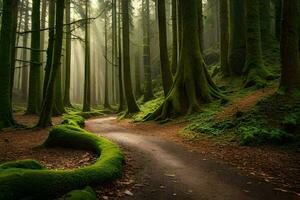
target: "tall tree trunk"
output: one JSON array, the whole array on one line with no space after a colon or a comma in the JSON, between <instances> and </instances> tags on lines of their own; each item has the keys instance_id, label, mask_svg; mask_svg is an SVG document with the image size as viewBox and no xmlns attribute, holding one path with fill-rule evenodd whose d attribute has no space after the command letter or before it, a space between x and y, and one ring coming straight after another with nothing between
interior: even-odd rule
<instances>
[{"instance_id":1,"label":"tall tree trunk","mask_svg":"<svg viewBox=\"0 0 300 200\"><path fill-rule=\"evenodd\" d=\"M53 116L57 116L61 115L66 112L65 109L63 102L62 95L62 79L61 66L60 66L57 71L56 79L55 82L54 99L54 104L52 112Z\"/></svg>"},{"instance_id":2,"label":"tall tree trunk","mask_svg":"<svg viewBox=\"0 0 300 200\"><path fill-rule=\"evenodd\" d=\"M260 18L261 36L262 44L264 48L270 48L271 43L273 39L273 37L271 27L271 16L272 18L271 11L271 1L269 0L261 0L263 1L259 1Z\"/></svg>"},{"instance_id":3,"label":"tall tree trunk","mask_svg":"<svg viewBox=\"0 0 300 200\"><path fill-rule=\"evenodd\" d=\"M251 86L256 85L261 86L265 85L265 80L271 78L272 76L265 68L262 57L261 36L260 20L259 9L259 0L246 0L246 24L247 36L246 40L247 44L246 53L246 60L244 72L247 75L246 86Z\"/></svg>"},{"instance_id":4,"label":"tall tree trunk","mask_svg":"<svg viewBox=\"0 0 300 200\"><path fill-rule=\"evenodd\" d=\"M47 19L46 21L47 13L47 0L42 0L41 3L41 29L45 29L46 27ZM42 31L40 34L40 49L43 50L44 50L45 46L45 35L46 37L45 31ZM42 69L45 67L44 62L44 55L42 52L41 57L41 83L43 83L44 77L44 71Z\"/></svg>"},{"instance_id":5,"label":"tall tree trunk","mask_svg":"<svg viewBox=\"0 0 300 200\"><path fill-rule=\"evenodd\" d=\"M21 88L22 96L22 100L27 100L28 94L28 69L27 65L23 67L22 68L22 81ZM25 5L26 5L25 7L24 24L24 30L25 32L28 31L29 11L29 2L30 1L26 0ZM28 43L28 34L24 34L23 38L23 42L22 43L24 47L27 47ZM22 60L27 60L28 58L28 53L27 55L28 50L26 49L25 48L22 52Z\"/></svg>"},{"instance_id":6,"label":"tall tree trunk","mask_svg":"<svg viewBox=\"0 0 300 200\"><path fill-rule=\"evenodd\" d=\"M243 72L243 67L245 64L246 47L246 43L245 10L245 0L230 0L230 36L229 57L229 66L233 75L237 76L241 76Z\"/></svg>"},{"instance_id":7,"label":"tall tree trunk","mask_svg":"<svg viewBox=\"0 0 300 200\"><path fill-rule=\"evenodd\" d=\"M135 54L135 92L136 98L139 98L142 94L141 88L140 69L140 59L138 50Z\"/></svg>"},{"instance_id":8,"label":"tall tree trunk","mask_svg":"<svg viewBox=\"0 0 300 200\"><path fill-rule=\"evenodd\" d=\"M201 53L199 37L198 10L198 0L179 0L179 7L181 8L182 16L183 29L182 38L182 50L178 70L171 90L161 107L148 117L148 119L164 119L180 115L190 114L200 110L201 104L211 102L215 98L221 98L221 95L206 70L205 64Z\"/></svg>"},{"instance_id":9,"label":"tall tree trunk","mask_svg":"<svg viewBox=\"0 0 300 200\"><path fill-rule=\"evenodd\" d=\"M85 25L85 68L84 91L83 110L85 112L87 112L91 110L91 84L90 63L90 35L89 24L89 20L86 20ZM89 11L88 13L89 5L89 0L86 0L86 15L85 15L87 19L89 16Z\"/></svg>"},{"instance_id":10,"label":"tall tree trunk","mask_svg":"<svg viewBox=\"0 0 300 200\"><path fill-rule=\"evenodd\" d=\"M52 110L54 102L54 96L55 82L57 75L58 70L61 66L60 62L61 62L62 45L63 37L63 28L64 6L64 0L58 0L60 1L56 1L56 19L55 40L53 52L53 60L50 72L49 79L49 83L46 90L45 97L43 101L43 104L40 117L37 126L43 128L48 126L52 124L51 115L52 117Z\"/></svg>"},{"instance_id":11,"label":"tall tree trunk","mask_svg":"<svg viewBox=\"0 0 300 200\"><path fill-rule=\"evenodd\" d=\"M12 35L11 50L11 86L10 84L11 89L10 96L12 102L13 90L14 86L15 68L15 61L17 53L17 49L15 47L17 43L17 34L16 34L18 27L18 12L20 11L20 18L22 18L22 7L19 11L18 6L19 8L19 0L17 1L17 5L15 6L14 7L13 13L14 13L12 21L13 31ZM21 22L21 19L20 20Z\"/></svg>"},{"instance_id":12,"label":"tall tree trunk","mask_svg":"<svg viewBox=\"0 0 300 200\"><path fill-rule=\"evenodd\" d=\"M0 129L7 127L13 126L15 123L13 119L12 112L12 104L10 96L10 91L11 79L11 50L10 52L12 42L13 30L12 22L14 13L13 12L17 4L17 0L3 0L2 19L1 24L0 47L0 91Z\"/></svg>"},{"instance_id":13,"label":"tall tree trunk","mask_svg":"<svg viewBox=\"0 0 300 200\"><path fill-rule=\"evenodd\" d=\"M49 0L49 35L48 42L47 55L47 59L45 69L45 73L43 89L43 98L45 98L46 91L48 86L50 76L52 63L53 58L53 54L55 30L54 28L55 24L55 0ZM44 99L43 100L44 102Z\"/></svg>"},{"instance_id":14,"label":"tall tree trunk","mask_svg":"<svg viewBox=\"0 0 300 200\"><path fill-rule=\"evenodd\" d=\"M158 0L157 3L158 16L159 32L159 40L160 52L161 70L162 80L164 92L165 96L167 96L172 86L173 80L173 79L170 66L168 54L167 40L166 23L166 21L165 0Z\"/></svg>"},{"instance_id":15,"label":"tall tree trunk","mask_svg":"<svg viewBox=\"0 0 300 200\"><path fill-rule=\"evenodd\" d=\"M109 99L109 86L108 82L109 82L108 63L108 23L107 8L105 8L104 16L105 22L104 32L105 46L105 51L104 55L105 59L105 88L104 103L104 107L106 108L110 108Z\"/></svg>"},{"instance_id":16,"label":"tall tree trunk","mask_svg":"<svg viewBox=\"0 0 300 200\"><path fill-rule=\"evenodd\" d=\"M131 74L130 63L130 53L129 32L129 0L123 0L122 3L122 12L123 16L122 20L123 28L122 30L123 34L123 54L124 78L124 84L125 94L127 105L128 111L127 109L127 114L132 114L140 111L135 99L132 88Z\"/></svg>"},{"instance_id":17,"label":"tall tree trunk","mask_svg":"<svg viewBox=\"0 0 300 200\"><path fill-rule=\"evenodd\" d=\"M40 109L41 105L42 97L41 90L42 92L41 85L41 52L39 51L40 47L40 8L41 0L33 0L32 9L32 31L33 29L31 40L31 58L29 84L29 92L27 109L26 113L29 114L39 114Z\"/></svg>"},{"instance_id":18,"label":"tall tree trunk","mask_svg":"<svg viewBox=\"0 0 300 200\"><path fill-rule=\"evenodd\" d=\"M300 22L300 2L297 0L284 0L283 3L283 16L282 25L281 46L282 68L282 73L281 77L280 88L284 90L290 94L296 90L300 91L300 65L299 54Z\"/></svg>"},{"instance_id":19,"label":"tall tree trunk","mask_svg":"<svg viewBox=\"0 0 300 200\"><path fill-rule=\"evenodd\" d=\"M175 76L177 70L178 60L178 31L177 8L177 0L172 0L172 37L173 41L172 52L172 65L171 63L172 68L172 72Z\"/></svg>"},{"instance_id":20,"label":"tall tree trunk","mask_svg":"<svg viewBox=\"0 0 300 200\"><path fill-rule=\"evenodd\" d=\"M220 50L221 54L221 68L223 76L225 76L226 77L230 75L230 69L228 63L228 57L229 39L229 25L228 0L220 0L220 15L219 13L220 19L220 28L221 34L220 32L221 38L221 46Z\"/></svg>"},{"instance_id":21,"label":"tall tree trunk","mask_svg":"<svg viewBox=\"0 0 300 200\"><path fill-rule=\"evenodd\" d=\"M203 14L203 2L204 1L200 0L198 2L198 16L199 32L199 36L201 52L203 53L204 49L204 29Z\"/></svg>"},{"instance_id":22,"label":"tall tree trunk","mask_svg":"<svg viewBox=\"0 0 300 200\"><path fill-rule=\"evenodd\" d=\"M121 11L122 9L121 0L119 0L118 3L119 14L118 15L118 76L119 94L119 105L118 112L122 112L125 108L124 107L124 97L123 80L123 73L122 56L122 44L121 23L121 15L122 17Z\"/></svg>"},{"instance_id":23,"label":"tall tree trunk","mask_svg":"<svg viewBox=\"0 0 300 200\"><path fill-rule=\"evenodd\" d=\"M144 100L145 102L150 100L154 97L152 87L152 75L151 68L150 49L150 17L149 0L144 0L142 1L143 21L143 59L144 71L145 83Z\"/></svg>"},{"instance_id":24,"label":"tall tree trunk","mask_svg":"<svg viewBox=\"0 0 300 200\"><path fill-rule=\"evenodd\" d=\"M65 65L65 81L64 100L64 105L68 107L71 107L70 92L71 74L71 54L72 42L71 37L72 39L71 30L71 25L69 25L71 21L71 0L66 0L65 17L66 15L66 46Z\"/></svg>"},{"instance_id":25,"label":"tall tree trunk","mask_svg":"<svg viewBox=\"0 0 300 200\"><path fill-rule=\"evenodd\" d=\"M117 41L116 36L117 30L116 13L116 0L112 0L112 103L115 104L116 100L116 95L115 91L116 85L116 68L115 66L117 62L117 54L116 56L117 50Z\"/></svg>"},{"instance_id":26,"label":"tall tree trunk","mask_svg":"<svg viewBox=\"0 0 300 200\"><path fill-rule=\"evenodd\" d=\"M281 33L282 16L282 0L273 0L275 7L275 34L277 41L280 41Z\"/></svg>"}]
</instances>

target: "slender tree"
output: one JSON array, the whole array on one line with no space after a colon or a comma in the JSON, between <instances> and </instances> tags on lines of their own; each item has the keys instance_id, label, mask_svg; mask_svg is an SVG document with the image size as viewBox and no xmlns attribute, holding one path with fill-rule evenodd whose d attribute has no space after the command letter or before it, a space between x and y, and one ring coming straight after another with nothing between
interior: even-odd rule
<instances>
[{"instance_id":1,"label":"slender tree","mask_svg":"<svg viewBox=\"0 0 300 200\"><path fill-rule=\"evenodd\" d=\"M166 19L165 0L158 0L157 3L158 18L159 30L159 42L160 52L161 70L162 80L164 92L165 96L167 96L172 86L173 81L168 54L167 40L166 21Z\"/></svg>"},{"instance_id":2,"label":"slender tree","mask_svg":"<svg viewBox=\"0 0 300 200\"><path fill-rule=\"evenodd\" d=\"M142 95L141 84L141 80L140 75L141 77L140 70L140 59L138 51L135 54L135 92L136 98L138 98Z\"/></svg>"},{"instance_id":3,"label":"slender tree","mask_svg":"<svg viewBox=\"0 0 300 200\"><path fill-rule=\"evenodd\" d=\"M104 103L104 107L106 108L110 108L109 99L109 79L108 56L108 15L107 13L108 7L109 6L105 5L104 18L104 39L105 45L104 49L105 65L105 86Z\"/></svg>"},{"instance_id":4,"label":"slender tree","mask_svg":"<svg viewBox=\"0 0 300 200\"><path fill-rule=\"evenodd\" d=\"M65 66L65 79L64 98L64 105L68 107L71 107L70 92L71 73L71 51L72 45L71 24L70 26L71 20L71 0L65 0L66 2L65 12L66 26L66 41L65 39L66 45Z\"/></svg>"},{"instance_id":5,"label":"slender tree","mask_svg":"<svg viewBox=\"0 0 300 200\"><path fill-rule=\"evenodd\" d=\"M41 65L42 67L41 61L40 42L40 7L41 1L39 0L33 0L32 9L32 26L31 47L31 57L29 83L29 92L27 109L26 113L29 114L39 114L41 105L42 98L41 77Z\"/></svg>"},{"instance_id":6,"label":"slender tree","mask_svg":"<svg viewBox=\"0 0 300 200\"><path fill-rule=\"evenodd\" d=\"M2 19L1 24L0 47L0 91L0 129L11 126L16 125L12 115L12 104L10 96L10 91L11 79L11 50L10 52L12 42L13 30L12 22L14 13L13 12L17 4L17 0L3 0Z\"/></svg>"},{"instance_id":7,"label":"slender tree","mask_svg":"<svg viewBox=\"0 0 300 200\"><path fill-rule=\"evenodd\" d=\"M179 65L172 88L162 106L147 118L150 119L165 119L172 116L190 114L194 112L200 111L202 104L210 102L215 98L220 98L223 96L219 93L218 89L207 72L200 48L198 16L198 0L179 0L179 7L182 13L182 48Z\"/></svg>"},{"instance_id":8,"label":"slender tree","mask_svg":"<svg viewBox=\"0 0 300 200\"><path fill-rule=\"evenodd\" d=\"M123 80L123 67L122 63L123 59L122 58L122 36L121 31L122 27L121 23L122 13L121 15L122 5L120 0L118 2L118 8L119 12L118 17L118 76L119 94L119 105L118 112L122 112L125 108L124 104L124 97Z\"/></svg>"},{"instance_id":9,"label":"slender tree","mask_svg":"<svg viewBox=\"0 0 300 200\"><path fill-rule=\"evenodd\" d=\"M230 35L229 57L229 66L233 75L237 76L241 76L243 73L243 67L245 64L246 47L246 43L245 10L245 0L230 0L230 31L229 29Z\"/></svg>"},{"instance_id":10,"label":"slender tree","mask_svg":"<svg viewBox=\"0 0 300 200\"><path fill-rule=\"evenodd\" d=\"M83 111L86 112L90 111L91 109L91 77L90 54L90 34L89 25L89 21L90 20L85 20L85 61L84 86L84 92L83 107ZM88 19L89 15L89 0L86 0L85 7L85 15L87 19Z\"/></svg>"},{"instance_id":11,"label":"slender tree","mask_svg":"<svg viewBox=\"0 0 300 200\"><path fill-rule=\"evenodd\" d=\"M23 100L27 100L28 90L28 67L26 66L24 67L22 67L22 79L21 77L22 82L21 86L22 98ZM24 13L25 11L24 20L24 30L25 32L28 31L29 27L28 28L29 16L29 1L27 0L25 2L25 8ZM24 34L23 38L23 42L22 43L24 47L27 47L28 45L28 34ZM24 61L28 59L27 57L28 57L27 49L24 49L22 52L22 60L24 60Z\"/></svg>"},{"instance_id":12,"label":"slender tree","mask_svg":"<svg viewBox=\"0 0 300 200\"><path fill-rule=\"evenodd\" d=\"M150 15L149 0L143 0L142 3L142 13L143 33L143 59L144 71L145 83L144 100L145 102L150 100L154 97L152 87L152 78L150 52Z\"/></svg>"},{"instance_id":13,"label":"slender tree","mask_svg":"<svg viewBox=\"0 0 300 200\"><path fill-rule=\"evenodd\" d=\"M282 14L282 0L273 0L273 2L275 6L275 35L277 40L280 41L281 34Z\"/></svg>"},{"instance_id":14,"label":"slender tree","mask_svg":"<svg viewBox=\"0 0 300 200\"><path fill-rule=\"evenodd\" d=\"M122 3L122 21L123 27L122 25L123 39L123 54L124 80L124 86L125 94L127 105L128 110L127 111L128 114L132 114L140 111L135 99L132 88L131 74L130 63L130 55L129 34L129 0L123 0Z\"/></svg>"},{"instance_id":15,"label":"slender tree","mask_svg":"<svg viewBox=\"0 0 300 200\"><path fill-rule=\"evenodd\" d=\"M221 49L220 47L221 55L221 68L223 76L225 76L225 77L230 75L230 69L228 63L228 58L229 40L229 29L228 31L229 25L228 6L228 0L220 0L220 15L219 13L220 21L220 28L221 34L220 32L221 40Z\"/></svg>"},{"instance_id":16,"label":"slender tree","mask_svg":"<svg viewBox=\"0 0 300 200\"><path fill-rule=\"evenodd\" d=\"M299 54L300 22L300 2L297 0L283 0L283 16L282 25L281 46L282 68L282 73L280 85L281 89L287 91L285 92L291 93L295 90L300 90L300 65Z\"/></svg>"},{"instance_id":17,"label":"slender tree","mask_svg":"<svg viewBox=\"0 0 300 200\"><path fill-rule=\"evenodd\" d=\"M56 40L55 38L53 53L53 61L51 67L49 78L49 80L46 91L44 101L43 99L43 104L40 117L37 126L41 128L47 127L48 126L52 124L51 115L52 117L52 110L54 102L54 96L55 84L57 73L61 65L60 61L61 61L62 48L63 38L63 28L64 6L64 0L58 0L60 1L56 1L56 11L55 36Z\"/></svg>"}]
</instances>

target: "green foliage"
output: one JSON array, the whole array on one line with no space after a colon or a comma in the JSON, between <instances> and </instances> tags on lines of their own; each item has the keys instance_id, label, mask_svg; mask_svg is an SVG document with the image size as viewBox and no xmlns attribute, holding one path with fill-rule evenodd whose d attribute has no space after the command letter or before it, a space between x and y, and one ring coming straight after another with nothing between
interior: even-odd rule
<instances>
[{"instance_id":1,"label":"green foliage","mask_svg":"<svg viewBox=\"0 0 300 200\"><path fill-rule=\"evenodd\" d=\"M97 197L95 193L91 187L87 187L82 190L74 190L65 195L61 198L57 199L58 200L97 200Z\"/></svg>"},{"instance_id":2,"label":"green foliage","mask_svg":"<svg viewBox=\"0 0 300 200\"><path fill-rule=\"evenodd\" d=\"M55 170L39 169L42 168L36 161L18 161L1 165L0 174L0 200L5 200L25 198L36 199L43 199L57 196L57 195L68 192L75 189L80 189L89 185L98 185L120 177L122 173L122 165L124 157L119 147L106 139L94 135L80 128L78 124L74 125L62 125L56 126L50 130L49 136L44 145L47 147L59 147L88 150L98 154L100 156L93 165L77 169L67 170ZM74 119L71 124L76 122Z\"/></svg>"}]
</instances>

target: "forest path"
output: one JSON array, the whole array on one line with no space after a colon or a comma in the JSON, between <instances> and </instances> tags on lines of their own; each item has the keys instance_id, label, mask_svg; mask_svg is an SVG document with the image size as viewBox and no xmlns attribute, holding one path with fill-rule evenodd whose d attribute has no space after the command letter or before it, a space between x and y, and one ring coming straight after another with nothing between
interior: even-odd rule
<instances>
[{"instance_id":1,"label":"forest path","mask_svg":"<svg viewBox=\"0 0 300 200\"><path fill-rule=\"evenodd\" d=\"M134 166L138 169L135 176L135 181L138 187L132 190L133 196L122 197L121 199L152 200L164 200L168 199L181 200L204 200L216 199L225 200L272 199L272 200L297 199L289 194L274 190L274 186L263 182L253 177L246 176L224 164L220 164L212 159L208 159L199 154L171 141L166 140L159 137L146 135L152 131L148 129L138 131L118 125L116 118L111 116L101 118L88 120L86 123L86 129L94 133L105 137L119 144L124 150L133 160Z\"/></svg>"}]
</instances>

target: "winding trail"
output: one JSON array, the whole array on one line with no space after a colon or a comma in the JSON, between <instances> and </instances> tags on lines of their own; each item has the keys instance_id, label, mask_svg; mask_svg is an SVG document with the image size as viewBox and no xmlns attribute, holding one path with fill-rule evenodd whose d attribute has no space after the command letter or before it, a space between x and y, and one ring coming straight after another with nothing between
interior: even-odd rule
<instances>
[{"instance_id":1,"label":"winding trail","mask_svg":"<svg viewBox=\"0 0 300 200\"><path fill-rule=\"evenodd\" d=\"M173 142L162 139L158 137L148 136L144 133L152 131L150 130L143 130L143 132L137 132L136 130L126 129L116 123L115 117L108 116L103 118L88 120L86 123L86 128L93 133L98 134L112 140L120 145L133 159L138 169L136 176L136 181L140 186L132 191L134 195L132 196L123 197L122 199L149 200L236 200L251 200L249 199L273 200L298 199L294 195L274 190L274 186L270 184L262 182L254 177L247 176L229 166L223 164L219 164L214 160L205 158L201 155Z\"/></svg>"}]
</instances>

